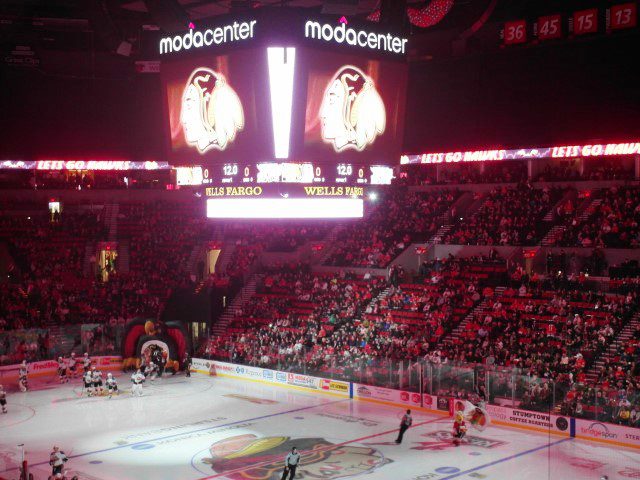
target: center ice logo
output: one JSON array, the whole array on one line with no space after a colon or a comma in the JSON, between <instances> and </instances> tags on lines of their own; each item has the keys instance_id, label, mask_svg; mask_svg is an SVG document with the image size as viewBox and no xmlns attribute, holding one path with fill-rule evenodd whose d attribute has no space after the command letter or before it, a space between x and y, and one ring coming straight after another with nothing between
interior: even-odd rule
<instances>
[{"instance_id":1,"label":"center ice logo","mask_svg":"<svg viewBox=\"0 0 640 480\"><path fill-rule=\"evenodd\" d=\"M202 460L218 473L223 473L226 478L234 480L277 480L281 478L284 459L295 445L302 455L295 479L314 479L337 480L371 472L377 468L391 462L376 449L367 447L336 445L323 438L313 438L269 437L259 438L251 433L225 439L212 444L209 450L210 457Z\"/></svg>"}]
</instances>

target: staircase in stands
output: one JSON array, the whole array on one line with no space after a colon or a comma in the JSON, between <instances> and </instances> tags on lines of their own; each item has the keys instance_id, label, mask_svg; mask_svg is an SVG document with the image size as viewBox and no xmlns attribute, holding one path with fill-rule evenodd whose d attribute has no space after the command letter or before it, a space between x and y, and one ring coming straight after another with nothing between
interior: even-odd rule
<instances>
[{"instance_id":1,"label":"staircase in stands","mask_svg":"<svg viewBox=\"0 0 640 480\"><path fill-rule=\"evenodd\" d=\"M215 267L215 271L218 273L225 273L228 265L236 249L235 241L229 240L224 243L221 252L217 260Z\"/></svg>"},{"instance_id":2,"label":"staircase in stands","mask_svg":"<svg viewBox=\"0 0 640 480\"><path fill-rule=\"evenodd\" d=\"M491 308L495 299L501 297L506 287L496 287L493 298L485 298L472 310L467 315L452 331L441 340L441 344L451 344L458 340L467 327L467 326L473 319L483 315L487 310Z\"/></svg>"},{"instance_id":3,"label":"staircase in stands","mask_svg":"<svg viewBox=\"0 0 640 480\"><path fill-rule=\"evenodd\" d=\"M584 201L579 207L576 212L578 221L583 222L592 215L593 211L602 203L602 199L598 198L591 198ZM541 241L542 246L550 247L554 246L557 240L563 235L567 228L567 224L559 224L552 227L552 228Z\"/></svg>"},{"instance_id":4,"label":"staircase in stands","mask_svg":"<svg viewBox=\"0 0 640 480\"><path fill-rule=\"evenodd\" d=\"M129 241L120 241L118 244L117 270L118 272L123 273L128 273L130 269L130 246Z\"/></svg>"},{"instance_id":5,"label":"staircase in stands","mask_svg":"<svg viewBox=\"0 0 640 480\"><path fill-rule=\"evenodd\" d=\"M452 228L454 224L447 223L439 227L440 228L436 232L427 242L427 248L431 247L438 244L442 243L443 239L449 232Z\"/></svg>"},{"instance_id":6,"label":"staircase in stands","mask_svg":"<svg viewBox=\"0 0 640 480\"><path fill-rule=\"evenodd\" d=\"M95 267L95 257L97 249L95 242L89 240L85 245L85 252L83 258L83 276L88 277L93 277L96 272L91 270ZM93 262L91 261L93 257Z\"/></svg>"},{"instance_id":7,"label":"staircase in stands","mask_svg":"<svg viewBox=\"0 0 640 480\"><path fill-rule=\"evenodd\" d=\"M105 208L105 212L104 221L109 230L108 235L108 241L112 242L116 241L118 232L118 224L119 204L106 204L104 208Z\"/></svg>"},{"instance_id":8,"label":"staircase in stands","mask_svg":"<svg viewBox=\"0 0 640 480\"><path fill-rule=\"evenodd\" d=\"M237 310L241 308L256 292L257 282L259 278L259 274L252 274L248 279L245 285L232 301L227 306L216 323L212 327L212 335L223 336L230 322L234 317Z\"/></svg>"},{"instance_id":9,"label":"staircase in stands","mask_svg":"<svg viewBox=\"0 0 640 480\"><path fill-rule=\"evenodd\" d=\"M187 263L187 270L193 277L197 279L203 272L198 272L198 264L200 260L204 257L205 252L205 248L203 244L197 242L193 248Z\"/></svg>"},{"instance_id":10,"label":"staircase in stands","mask_svg":"<svg viewBox=\"0 0 640 480\"><path fill-rule=\"evenodd\" d=\"M325 247L321 255L318 260L317 265L324 265L331 255L337 245L337 240L338 236L341 232L345 230L346 226L344 223L339 223L334 226L326 236L324 240L324 245Z\"/></svg>"},{"instance_id":11,"label":"staircase in stands","mask_svg":"<svg viewBox=\"0 0 640 480\"><path fill-rule=\"evenodd\" d=\"M640 327L640 312L637 312L631 319L628 324L623 327L605 352L599 356L591 367L586 373L587 380L591 384L595 384L598 378L598 371L607 361L612 359L618 355L622 349L625 342L627 342Z\"/></svg>"}]
</instances>

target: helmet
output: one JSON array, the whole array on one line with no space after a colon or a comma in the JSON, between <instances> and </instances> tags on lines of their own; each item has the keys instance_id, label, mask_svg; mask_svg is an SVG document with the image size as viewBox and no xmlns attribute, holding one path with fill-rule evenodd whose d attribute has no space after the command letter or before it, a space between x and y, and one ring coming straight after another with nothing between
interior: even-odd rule
<instances>
[{"instance_id":1,"label":"helmet","mask_svg":"<svg viewBox=\"0 0 640 480\"><path fill-rule=\"evenodd\" d=\"M110 373L107 374L108 377L112 377L112 374Z\"/></svg>"},{"instance_id":2,"label":"helmet","mask_svg":"<svg viewBox=\"0 0 640 480\"><path fill-rule=\"evenodd\" d=\"M88 353L86 352L85 351L84 356L88 356Z\"/></svg>"},{"instance_id":3,"label":"helmet","mask_svg":"<svg viewBox=\"0 0 640 480\"><path fill-rule=\"evenodd\" d=\"M464 418L463 412L461 411L457 411L455 414L455 420L459 422L463 420Z\"/></svg>"}]
</instances>

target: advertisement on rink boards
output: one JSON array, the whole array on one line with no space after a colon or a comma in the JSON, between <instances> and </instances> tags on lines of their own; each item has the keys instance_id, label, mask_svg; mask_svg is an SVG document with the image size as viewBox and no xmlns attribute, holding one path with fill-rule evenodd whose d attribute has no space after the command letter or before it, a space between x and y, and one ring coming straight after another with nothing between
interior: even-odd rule
<instances>
[{"instance_id":1,"label":"advertisement on rink boards","mask_svg":"<svg viewBox=\"0 0 640 480\"><path fill-rule=\"evenodd\" d=\"M191 371L207 375L215 375L215 366L213 365L213 361L209 360L202 359L196 358L192 359Z\"/></svg>"},{"instance_id":2,"label":"advertisement on rink boards","mask_svg":"<svg viewBox=\"0 0 640 480\"><path fill-rule=\"evenodd\" d=\"M536 412L516 409L487 404L485 408L494 424L500 425L500 424L534 430L548 432L561 436L571 436L570 426L571 418L542 412Z\"/></svg>"},{"instance_id":3,"label":"advertisement on rink boards","mask_svg":"<svg viewBox=\"0 0 640 480\"><path fill-rule=\"evenodd\" d=\"M27 371L29 377L37 377L57 374L58 370L58 364L57 360L46 360L35 362L27 363ZM104 371L113 370L120 370L122 367L122 357L118 356L91 356L92 365ZM14 364L0 367L0 379L5 380L14 380L18 378L18 374L21 364ZM81 369L81 361L82 357L76 354L77 363L77 367ZM70 357L66 357L67 362Z\"/></svg>"},{"instance_id":4,"label":"advertisement on rink boards","mask_svg":"<svg viewBox=\"0 0 640 480\"><path fill-rule=\"evenodd\" d=\"M634 428L591 420L575 419L575 437L581 439L589 440L640 449L640 430Z\"/></svg>"},{"instance_id":5,"label":"advertisement on rink boards","mask_svg":"<svg viewBox=\"0 0 640 480\"><path fill-rule=\"evenodd\" d=\"M428 394L420 395L420 393L403 391L380 387L361 384L353 384L354 394L354 398L368 400L366 399L418 407L422 407L433 410L437 410L438 398Z\"/></svg>"},{"instance_id":6,"label":"advertisement on rink boards","mask_svg":"<svg viewBox=\"0 0 640 480\"><path fill-rule=\"evenodd\" d=\"M237 365L221 362L194 358L192 369L197 372L212 375L219 375L258 381L283 386L294 386L347 397L350 395L349 383L341 381L321 378L290 372L283 372L260 368L242 365Z\"/></svg>"}]
</instances>

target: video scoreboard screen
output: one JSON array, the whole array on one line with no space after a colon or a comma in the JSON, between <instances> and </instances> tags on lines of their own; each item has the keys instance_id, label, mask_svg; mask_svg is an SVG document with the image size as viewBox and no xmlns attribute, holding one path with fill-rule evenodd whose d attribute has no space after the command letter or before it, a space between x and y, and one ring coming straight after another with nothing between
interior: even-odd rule
<instances>
[{"instance_id":1,"label":"video scoreboard screen","mask_svg":"<svg viewBox=\"0 0 640 480\"><path fill-rule=\"evenodd\" d=\"M370 24L358 26L336 17L320 20L291 15L275 21L259 17L222 20L219 25L191 29L183 34L160 39L159 46L162 62L162 82L165 101L167 160L178 168L178 184L211 186L285 184L345 186L388 185L393 177L393 167L401 154L408 70L406 62L407 39L374 30L377 26Z\"/></svg>"}]
</instances>

